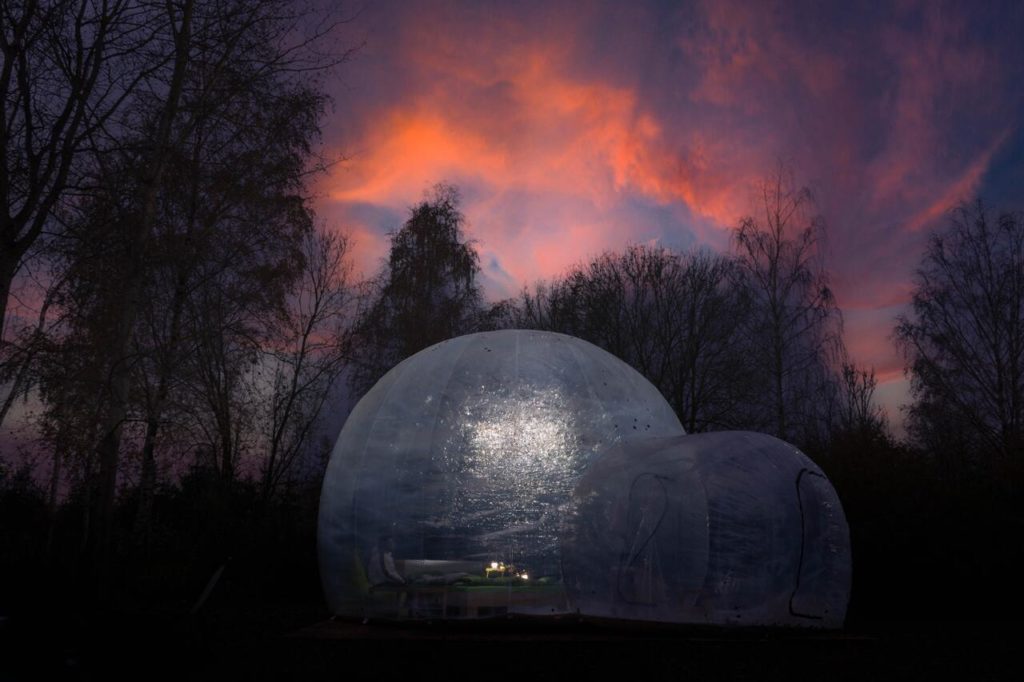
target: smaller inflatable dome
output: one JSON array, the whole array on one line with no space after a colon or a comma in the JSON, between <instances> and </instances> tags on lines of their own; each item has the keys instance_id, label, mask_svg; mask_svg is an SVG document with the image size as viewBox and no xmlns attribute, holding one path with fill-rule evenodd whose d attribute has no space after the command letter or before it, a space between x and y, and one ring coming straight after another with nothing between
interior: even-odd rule
<instances>
[{"instance_id":1,"label":"smaller inflatable dome","mask_svg":"<svg viewBox=\"0 0 1024 682\"><path fill-rule=\"evenodd\" d=\"M796 448L771 436L747 432L721 432L656 439L614 446L582 477L574 492L574 512L563 535L563 573L569 601L582 613L612 618L689 623L841 627L847 606L851 579L848 528L837 496L821 470Z\"/></svg>"}]
</instances>

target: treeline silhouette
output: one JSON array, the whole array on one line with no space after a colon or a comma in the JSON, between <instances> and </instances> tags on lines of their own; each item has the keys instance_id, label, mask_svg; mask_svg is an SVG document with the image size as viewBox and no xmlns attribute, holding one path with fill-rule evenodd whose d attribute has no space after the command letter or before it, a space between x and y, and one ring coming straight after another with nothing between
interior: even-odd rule
<instances>
[{"instance_id":1,"label":"treeline silhouette","mask_svg":"<svg viewBox=\"0 0 1024 682\"><path fill-rule=\"evenodd\" d=\"M944 261L933 252L966 226L982 231L992 218L979 206L958 209L951 230L936 235L924 261L913 312L898 322L896 339L906 350L916 398L910 414L910 442L897 442L873 399L874 375L851 364L842 344L841 316L814 246L822 228L807 194L777 175L764 186L768 220L745 219L728 254L637 245L598 256L509 300L487 304L479 287L479 255L466 237L456 189L440 185L393 235L390 257L373 280L358 285L346 277L345 240L303 227L292 238L301 266L284 278L281 291L248 298L249 272L233 273L242 301L226 300L221 279L180 292L173 284L194 276L173 261L152 269L144 320L133 333L131 409L136 421L125 429L108 564L97 568L88 537L94 532L98 415L86 398L97 386L88 335L89 307L41 337L37 376L43 439L34 445L51 463L47 480L39 481L39 470L5 463L0 472L5 572L13 585L46 583L32 600L114 600L120 604L194 605L213 572L224 565L226 603L319 603L315 542L317 498L328 449L329 402L346 393L354 400L395 364L424 347L455 335L499 328L536 328L572 334L597 344L629 362L661 390L688 431L751 429L786 437L819 462L839 491L851 529L856 573L850 615L853 623L908 618L1001 618L1020 595L1012 580L1018 555L1020 480L1011 433L999 433L997 415L982 425L943 402L928 377L949 381L961 367L914 369L920 363L956 362L962 355L940 347L949 340L919 312L919 306L949 304L934 266ZM984 248L1007 261L983 270L995 274L993 294L1016 304L1004 282L1022 262L995 242ZM917 411L939 402L945 419L934 430ZM1002 217L1000 239L1022 228L1014 217ZM928 339L913 348L908 347L911 332Z\"/></svg>"},{"instance_id":2,"label":"treeline silhouette","mask_svg":"<svg viewBox=\"0 0 1024 682\"><path fill-rule=\"evenodd\" d=\"M216 592L243 581L250 593L263 581L317 592L312 554L316 497L310 494L326 448L318 418L346 364L348 317L355 311L347 239L318 224L311 208L310 181L330 163L317 152L322 115L329 104L321 77L349 55L333 46L343 20L289 0L0 2L0 7L0 141L2 145L0 235L0 423L32 434L32 442L5 439L0 478L0 613L25 618L146 604L181 612L179 600L196 597L213 571L235 557ZM261 566L257 579L234 569L239 563ZM293 579L274 579L277 570L293 572Z\"/></svg>"},{"instance_id":3,"label":"treeline silhouette","mask_svg":"<svg viewBox=\"0 0 1024 682\"><path fill-rule=\"evenodd\" d=\"M950 214L950 225L935 232L919 266L910 313L894 321L893 341L904 355L912 385L905 440L895 439L887 417L874 401L875 371L855 366L844 347L841 311L832 293L819 247L825 226L808 191L797 187L781 167L761 185L759 210L736 226L729 254L636 245L582 262L556 278L524 289L517 298L485 304L478 288L479 262L463 232L454 188L442 186L412 211L411 219L392 238L395 247L370 293L372 314L361 317L355 328L353 388L360 395L401 358L449 336L498 328L534 328L571 334L594 343L630 363L661 390L689 432L749 428L792 441L821 465L838 489L851 529L855 573L850 618L856 621L1009 617L1021 594L1012 576L1021 557L1021 447L1019 425L1024 396L1021 335L1024 220L1017 214L992 215L980 202L959 206ZM424 229L437 213L444 229Z\"/></svg>"},{"instance_id":4,"label":"treeline silhouette","mask_svg":"<svg viewBox=\"0 0 1024 682\"><path fill-rule=\"evenodd\" d=\"M1021 419L1024 408L1024 224L1018 215L992 216L979 204L957 208L949 228L935 234L921 262L911 311L894 328L913 383L907 442L898 442L874 400L875 373L852 363L843 344L842 316L822 260L823 223L809 194L782 168L762 183L758 208L735 227L729 254L638 245L595 257L498 304L484 300L478 252L466 235L457 189L439 184L392 234L389 257L371 281L354 281L347 237L316 222L309 180L325 168L316 145L326 100L317 76L346 55L320 51L326 29L282 0L156 3L112 2L55 3L52 10L4 2L2 89L5 99L1 281L5 323L0 351L4 425L28 424L37 436L0 460L0 609L19 615L105 609L185 614L219 613L241 631L292 621L295 609L323 612L316 566L316 518L320 481L341 413L393 366L422 348L456 335L499 328L535 328L572 334L606 349L638 369L663 392L687 430L751 429L774 434L801 447L828 472L843 501L854 541L853 623L892 619L1009 616L1019 601L1015 570L1020 559ZM14 304L25 281L42 291L30 317Z\"/></svg>"}]
</instances>

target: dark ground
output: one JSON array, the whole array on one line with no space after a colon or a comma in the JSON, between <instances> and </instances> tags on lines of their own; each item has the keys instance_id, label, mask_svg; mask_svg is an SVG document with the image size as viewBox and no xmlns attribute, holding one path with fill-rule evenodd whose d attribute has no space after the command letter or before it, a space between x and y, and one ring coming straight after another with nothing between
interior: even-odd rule
<instances>
[{"instance_id":1,"label":"dark ground","mask_svg":"<svg viewBox=\"0 0 1024 682\"><path fill-rule=\"evenodd\" d=\"M630 626L571 619L554 622L517 620L401 626L384 623L330 622L321 591L316 556L316 495L308 495L303 505L280 505L262 519L250 512L245 495L218 518L191 487L166 493L152 552L141 560L122 552L111 575L115 588L103 602L89 596L92 584L76 560L81 517L70 504L58 516L53 553L45 553L46 508L41 496L13 488L0 497L0 680L104 680L127 676L140 680L329 679L472 679L476 682L613 677L625 679L750 679L823 680L932 679L944 674L967 680L1018 679L1024 647L1024 585L1019 568L1024 564L1024 485L1006 485L1010 493L993 494L991 487L944 483L916 460L874 459L829 472L839 490L850 527L855 570L844 632ZM192 613L220 565L227 568L197 613ZM131 507L126 502L122 530L131 528ZM217 518L234 519L233 527L211 523Z\"/></svg>"},{"instance_id":2,"label":"dark ground","mask_svg":"<svg viewBox=\"0 0 1024 682\"><path fill-rule=\"evenodd\" d=\"M572 619L553 622L522 620L410 625L329 621L317 606L282 606L248 613L211 610L200 616L170 613L117 613L85 620L73 613L54 612L4 622L0 680L101 680L127 676L146 679L335 679L388 677L474 679L576 679L607 674L628 679L928 679L946 675L972 680L1017 678L1023 630L1011 622L889 622L826 633L810 631L629 626Z\"/></svg>"}]
</instances>

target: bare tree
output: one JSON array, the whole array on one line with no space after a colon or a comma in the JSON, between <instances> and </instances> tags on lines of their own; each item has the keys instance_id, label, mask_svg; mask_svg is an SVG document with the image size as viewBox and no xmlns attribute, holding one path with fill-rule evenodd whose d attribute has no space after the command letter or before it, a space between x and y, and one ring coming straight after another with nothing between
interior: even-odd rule
<instances>
[{"instance_id":1,"label":"bare tree","mask_svg":"<svg viewBox=\"0 0 1024 682\"><path fill-rule=\"evenodd\" d=\"M750 350L757 358L762 372L765 400L763 406L766 425L779 438L804 440L815 437L821 426L819 407L828 402L828 393L834 390L833 369L841 349L841 317L821 262L820 244L824 228L824 220L813 212L814 204L809 189L796 187L790 175L781 166L773 176L761 185L757 214L743 218L734 233L734 245L737 258L754 301L748 325Z\"/></svg>"},{"instance_id":2,"label":"bare tree","mask_svg":"<svg viewBox=\"0 0 1024 682\"><path fill-rule=\"evenodd\" d=\"M54 327L48 316L62 278L57 272L39 288L46 292L34 325L23 319L12 334L8 313L13 284L24 264L38 252L46 234L60 231L58 216L74 203L96 154L110 144L106 129L125 108L142 81L161 65L143 58L146 44L159 33L159 14L132 0L68 0L15 2L0 0L0 147L3 151L0 167L0 293L0 379L6 386L5 408L33 387L34 365L44 339L44 327ZM0 411L0 423L8 412Z\"/></svg>"},{"instance_id":3,"label":"bare tree","mask_svg":"<svg viewBox=\"0 0 1024 682\"><path fill-rule=\"evenodd\" d=\"M195 401L193 415L203 433L207 450L214 458L210 463L218 470L225 491L234 480L241 454L254 444L256 397L252 388L252 368L259 360L262 330L259 321L259 309L253 300L229 294L222 280L213 279L214 285L201 289L189 302L192 375L189 388Z\"/></svg>"},{"instance_id":4,"label":"bare tree","mask_svg":"<svg viewBox=\"0 0 1024 682\"><path fill-rule=\"evenodd\" d=\"M218 459L225 477L233 475L242 429L232 402L238 398L238 357L252 351L248 337L257 311L276 306L301 262L297 241L312 224L302 188L324 99L312 82L298 73L327 63L307 60L309 44L295 44L295 28L304 16L283 0L235 0L210 4L186 0L146 6L159 29L143 61L152 64L136 97L105 130L119 145L94 156L91 187L74 210L83 214L72 257L78 297L88 301L81 324L96 351L98 412L94 529L97 561L104 564L119 471L122 430L143 415L147 425L143 455L143 491L153 485L153 447L174 389L171 380L186 347L195 349L193 367L210 391L203 396L215 423Z\"/></svg>"},{"instance_id":5,"label":"bare tree","mask_svg":"<svg viewBox=\"0 0 1024 682\"><path fill-rule=\"evenodd\" d=\"M908 427L912 436L930 451L993 459L1007 463L1018 459L1024 446L1024 234L1024 219L1018 214L993 215L979 202L955 208L948 229L932 234L917 273L911 314L899 317L894 336L905 357L915 403L910 406Z\"/></svg>"},{"instance_id":6,"label":"bare tree","mask_svg":"<svg viewBox=\"0 0 1024 682\"><path fill-rule=\"evenodd\" d=\"M881 408L875 403L874 398L877 382L874 369L866 370L858 368L852 362L846 361L842 363L836 400L836 418L831 430L834 435L853 435L863 438L889 438L889 429L887 421Z\"/></svg>"},{"instance_id":7,"label":"bare tree","mask_svg":"<svg viewBox=\"0 0 1024 682\"><path fill-rule=\"evenodd\" d=\"M51 311L55 301L59 297L65 278L63 274L54 274L51 278L42 302L36 314L35 324L31 326L24 326L5 345L4 349L0 353L0 385L6 385L7 393L0 404L0 423L2 425L8 413L18 399L26 399L38 381L38 373L35 363L36 359L47 351L53 331L61 326L65 314L52 315Z\"/></svg>"},{"instance_id":8,"label":"bare tree","mask_svg":"<svg viewBox=\"0 0 1024 682\"><path fill-rule=\"evenodd\" d=\"M160 184L172 145L172 136L187 75L193 43L194 0L186 0L180 8L169 2L166 6L166 18L173 65L166 84L166 91L155 112L153 134L145 150L139 178L139 198L134 215L123 223L124 268L119 277L120 305L107 307L112 313L111 336L105 365L109 368L107 388L102 401L106 407L97 447L98 471L96 506L95 560L101 580L100 585L101 592L105 590L105 574L110 548L122 429L128 416L130 367L126 360L129 355L133 329L141 302L142 286L145 275L145 255L151 236Z\"/></svg>"},{"instance_id":9,"label":"bare tree","mask_svg":"<svg viewBox=\"0 0 1024 682\"><path fill-rule=\"evenodd\" d=\"M611 352L636 368L661 390L689 431L746 425L743 408L751 387L740 321L746 317L750 303L735 263L728 258L701 251L679 254L665 249L636 245L619 254L607 253L547 284L538 285L533 293L524 290L519 308L518 326L552 330L579 336Z\"/></svg>"},{"instance_id":10,"label":"bare tree","mask_svg":"<svg viewBox=\"0 0 1024 682\"><path fill-rule=\"evenodd\" d=\"M261 466L261 493L266 504L280 483L292 474L296 462L309 446L322 411L336 381L346 366L350 352L349 335L354 291L350 279L351 265L348 259L349 241L345 235L320 231L307 235L304 241L305 268L288 297L288 303L264 356L263 365L269 376L265 459Z\"/></svg>"},{"instance_id":11,"label":"bare tree","mask_svg":"<svg viewBox=\"0 0 1024 682\"><path fill-rule=\"evenodd\" d=\"M752 298L741 276L738 264L733 259L698 251L685 257L682 287L683 296L677 301L679 319L678 324L684 332L673 362L674 367L669 397L687 430L693 432L711 429L752 427L748 407L752 402L756 386L751 382L753 357L744 341L744 325L737 322L747 318L751 314Z\"/></svg>"},{"instance_id":12,"label":"bare tree","mask_svg":"<svg viewBox=\"0 0 1024 682\"><path fill-rule=\"evenodd\" d=\"M313 85L298 78L286 84L270 69L262 77L237 66L233 69L231 97L209 98L191 104L185 135L172 149L159 196L140 314L133 337L133 365L147 425L141 464L139 510L136 526L140 534L147 526L155 479L155 445L163 425L175 422L165 413L181 404L182 394L193 390L188 381L208 374L189 372L199 367L192 359L219 356L192 352L198 342L209 352L209 344L242 331L243 342L258 348L264 335L256 330L282 309L285 296L303 266L302 244L314 230L303 187L309 168L310 145L319 133L318 125L325 98ZM195 300L210 296L217 306L235 307L228 317L205 317ZM217 459L222 474L232 477L235 454ZM240 311L250 322L222 325ZM177 422L196 416L195 410L178 410ZM228 402L213 402L222 413ZM220 437L217 443L238 442ZM219 391L217 383L206 385Z\"/></svg>"},{"instance_id":13,"label":"bare tree","mask_svg":"<svg viewBox=\"0 0 1024 682\"><path fill-rule=\"evenodd\" d=\"M3 151L0 167L0 275L0 340L2 344L8 299L12 283L27 253L37 243L52 215L81 175L83 159L93 151L97 135L132 93L147 69L134 63L137 50L153 36L152 16L128 0L56 0L52 2L1 0L0 9L0 145Z\"/></svg>"}]
</instances>

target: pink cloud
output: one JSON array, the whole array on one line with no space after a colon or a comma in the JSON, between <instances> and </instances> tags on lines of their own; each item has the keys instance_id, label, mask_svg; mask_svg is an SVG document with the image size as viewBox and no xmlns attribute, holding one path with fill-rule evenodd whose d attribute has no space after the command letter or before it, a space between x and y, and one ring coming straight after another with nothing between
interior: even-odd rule
<instances>
[{"instance_id":1,"label":"pink cloud","mask_svg":"<svg viewBox=\"0 0 1024 682\"><path fill-rule=\"evenodd\" d=\"M328 203L406 206L440 179L473 190L464 207L473 235L496 250L507 270L524 282L557 273L585 255L622 247L631 237L622 227L609 224L608 216L625 200L637 194L662 205L679 201L711 224L727 226L737 219L736 191L712 164L720 144L697 131L682 144L665 134L665 126L640 104L635 90L574 78L563 47L531 46L473 55L472 59L451 63L443 46L421 57L415 51L418 40L409 40L404 49L414 52L406 58L423 87L367 120L362 149L321 185ZM497 211L509 196L534 197L511 218ZM491 99L469 95L474 107L460 107L461 94L482 90L495 93Z\"/></svg>"},{"instance_id":2,"label":"pink cloud","mask_svg":"<svg viewBox=\"0 0 1024 682\"><path fill-rule=\"evenodd\" d=\"M485 262L496 261L504 273L492 282L492 297L513 294L518 285L558 274L574 263L633 242L704 243L723 249L739 217L755 208L751 188L783 158L814 191L830 229L827 252L839 303L853 312L847 339L856 356L894 380L901 365L888 338L895 309L909 301L912 271L922 250L924 230L941 225L948 207L978 191L996 156L1016 129L1017 115L1000 106L999 93L1010 85L995 46L979 36L960 10L916 3L855 13L836 8L713 1L690 8L588 4L517 6L450 3L387 6L377 18L379 48L371 41L362 91L373 96L342 110L350 158L323 183L325 206L355 220L370 271L386 249L385 230L397 228L407 208L438 180L460 185L470 229ZM394 220L384 225L344 209L372 205Z\"/></svg>"}]
</instances>

